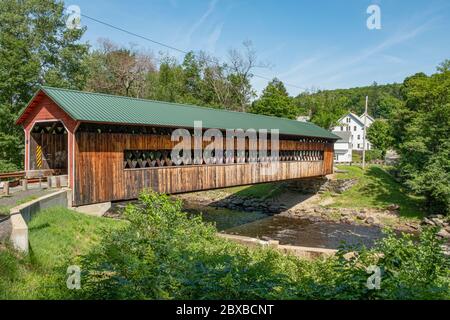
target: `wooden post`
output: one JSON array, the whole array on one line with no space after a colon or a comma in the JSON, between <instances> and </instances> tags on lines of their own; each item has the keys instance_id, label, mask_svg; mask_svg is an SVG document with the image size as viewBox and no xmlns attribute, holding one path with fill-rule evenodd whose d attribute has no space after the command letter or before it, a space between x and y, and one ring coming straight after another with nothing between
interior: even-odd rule
<instances>
[{"instance_id":1,"label":"wooden post","mask_svg":"<svg viewBox=\"0 0 450 320\"><path fill-rule=\"evenodd\" d=\"M48 176L47 179L48 184L48 188L54 188L55 186L55 181L54 176Z\"/></svg>"},{"instance_id":2,"label":"wooden post","mask_svg":"<svg viewBox=\"0 0 450 320\"><path fill-rule=\"evenodd\" d=\"M363 150L362 165L363 171L365 168L365 160L366 142L366 123L368 112L368 96L366 96L364 119L363 132Z\"/></svg>"},{"instance_id":3,"label":"wooden post","mask_svg":"<svg viewBox=\"0 0 450 320\"><path fill-rule=\"evenodd\" d=\"M28 189L28 183L27 179L22 179L22 187L23 191L27 191Z\"/></svg>"},{"instance_id":4,"label":"wooden post","mask_svg":"<svg viewBox=\"0 0 450 320\"><path fill-rule=\"evenodd\" d=\"M4 195L9 196L10 192L9 191L9 181L5 181L3 185L4 193Z\"/></svg>"}]
</instances>

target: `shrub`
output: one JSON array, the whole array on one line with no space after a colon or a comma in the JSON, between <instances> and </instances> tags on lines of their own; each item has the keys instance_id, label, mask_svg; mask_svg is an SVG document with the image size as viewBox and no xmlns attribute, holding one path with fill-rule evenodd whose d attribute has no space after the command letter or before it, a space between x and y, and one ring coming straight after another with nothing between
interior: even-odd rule
<instances>
[{"instance_id":1,"label":"shrub","mask_svg":"<svg viewBox=\"0 0 450 320\"><path fill-rule=\"evenodd\" d=\"M123 229L106 233L102 242L95 250L82 259L83 269L82 289L76 298L121 299L396 299L449 298L449 282L448 259L443 254L433 230L425 231L416 243L410 236L398 237L391 232L372 249L361 249L351 258L346 257L351 248L342 248L336 257L323 260L303 261L291 256L286 256L270 249L250 249L224 240L215 236L216 228L202 222L200 217L189 217L181 211L181 204L177 201L173 202L166 196L147 192L140 195L141 205L127 207L125 217L130 223ZM372 265L380 267L382 274L381 290L370 290L365 286L369 275L365 269Z\"/></svg>"},{"instance_id":2,"label":"shrub","mask_svg":"<svg viewBox=\"0 0 450 320\"><path fill-rule=\"evenodd\" d=\"M283 259L279 253L271 251L263 251L253 252L248 249L215 237L215 228L202 222L200 217L189 217L181 211L181 205L179 201L171 202L167 196L153 193L143 193L140 197L142 206L129 206L125 212L125 216L130 222L129 226L123 230L105 235L103 243L91 254L85 257L83 270L89 270L83 283L83 296L91 298L124 299L206 299L271 298L283 296L283 289L289 277L283 270L285 265L295 265L291 259Z\"/></svg>"},{"instance_id":3,"label":"shrub","mask_svg":"<svg viewBox=\"0 0 450 320\"><path fill-rule=\"evenodd\" d=\"M0 173L4 173L17 171L18 169L18 167L14 164L0 159Z\"/></svg>"},{"instance_id":4,"label":"shrub","mask_svg":"<svg viewBox=\"0 0 450 320\"><path fill-rule=\"evenodd\" d=\"M351 248L344 248L338 252L336 259L330 259L332 273L328 272L324 277L326 284L315 296L319 297L337 299L450 299L450 284L449 259L443 253L441 246L442 242L436 237L434 229L427 229L421 234L419 239L414 240L411 235L396 236L392 231L387 231L386 237L377 242L375 246L369 250L363 248L348 257ZM377 266L381 272L381 282L379 290L371 290L367 288L368 270L369 266Z\"/></svg>"},{"instance_id":5,"label":"shrub","mask_svg":"<svg viewBox=\"0 0 450 320\"><path fill-rule=\"evenodd\" d=\"M381 160L383 160L383 153L381 150L375 149L371 149L373 150L367 150L366 153L366 161Z\"/></svg>"}]
</instances>

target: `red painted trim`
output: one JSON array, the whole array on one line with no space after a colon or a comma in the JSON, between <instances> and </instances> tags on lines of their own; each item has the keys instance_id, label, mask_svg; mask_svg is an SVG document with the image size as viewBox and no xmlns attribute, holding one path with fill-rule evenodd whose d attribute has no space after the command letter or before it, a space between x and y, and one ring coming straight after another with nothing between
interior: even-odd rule
<instances>
[{"instance_id":1,"label":"red painted trim","mask_svg":"<svg viewBox=\"0 0 450 320\"><path fill-rule=\"evenodd\" d=\"M24 129L26 142L25 147L25 170L30 170L30 154L29 145L30 133L36 123L43 122L51 122L60 121L65 127L67 131L68 145L68 167L67 169L68 173L69 185L72 189L74 185L74 166L75 168L74 148L75 138L74 133L79 124L79 122L73 119L42 91L34 97L17 122L21 124Z\"/></svg>"}]
</instances>

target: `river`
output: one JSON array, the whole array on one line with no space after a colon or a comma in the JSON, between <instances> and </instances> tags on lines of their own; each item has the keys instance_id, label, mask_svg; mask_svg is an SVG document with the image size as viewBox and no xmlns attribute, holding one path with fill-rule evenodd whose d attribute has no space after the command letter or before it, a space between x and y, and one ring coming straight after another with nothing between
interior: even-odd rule
<instances>
[{"instance_id":1,"label":"river","mask_svg":"<svg viewBox=\"0 0 450 320\"><path fill-rule=\"evenodd\" d=\"M227 209L219 209L192 203L184 203L184 210L192 214L201 214L204 221L215 224L219 232L263 239L270 239L277 240L282 244L312 247L336 249L343 244L354 246L365 245L367 248L373 246L375 240L382 238L383 234L380 228L372 226L359 225L321 221L314 222L309 220L279 215L271 216L261 213L254 213L235 211Z\"/></svg>"}]
</instances>

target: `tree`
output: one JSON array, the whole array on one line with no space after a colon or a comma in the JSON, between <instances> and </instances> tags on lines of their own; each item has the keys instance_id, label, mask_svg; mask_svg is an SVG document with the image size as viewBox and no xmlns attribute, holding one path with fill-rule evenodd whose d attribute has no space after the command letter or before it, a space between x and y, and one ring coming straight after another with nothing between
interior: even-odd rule
<instances>
[{"instance_id":1,"label":"tree","mask_svg":"<svg viewBox=\"0 0 450 320\"><path fill-rule=\"evenodd\" d=\"M450 213L450 188L448 182L450 178L450 144L448 140L450 133L450 71L443 69L439 72L430 76L420 73L404 80L402 91L405 101L404 106L397 110L393 116L392 125L394 141L396 148L401 156L400 167L401 173L406 184L419 194L425 195L430 211Z\"/></svg>"},{"instance_id":2,"label":"tree","mask_svg":"<svg viewBox=\"0 0 450 320\"><path fill-rule=\"evenodd\" d=\"M448 59L444 60L437 68L437 71L443 73L447 71L450 71L450 59Z\"/></svg>"},{"instance_id":3,"label":"tree","mask_svg":"<svg viewBox=\"0 0 450 320\"><path fill-rule=\"evenodd\" d=\"M312 113L312 117L311 121L325 128L330 129L342 115L349 111L351 111L359 115L364 112L365 102L365 97L369 95L369 104L368 106L369 114L376 118L391 118L391 111L397 109L402 103L401 84L395 84L379 85L375 83L372 86L347 89L323 90L307 92L303 92L295 98L295 102L299 111L304 114Z\"/></svg>"},{"instance_id":4,"label":"tree","mask_svg":"<svg viewBox=\"0 0 450 320\"><path fill-rule=\"evenodd\" d=\"M318 92L305 92L295 98L294 101L299 112L307 113L311 114L311 122L326 129L330 129L337 124L337 120L349 110L350 99L346 96L340 95L333 91L320 91Z\"/></svg>"},{"instance_id":5,"label":"tree","mask_svg":"<svg viewBox=\"0 0 450 320\"><path fill-rule=\"evenodd\" d=\"M388 122L380 119L373 122L371 126L367 130L367 138L372 144L375 148L381 151L381 156L383 159L385 155L388 148L392 146L393 138L391 132L391 128Z\"/></svg>"},{"instance_id":6,"label":"tree","mask_svg":"<svg viewBox=\"0 0 450 320\"><path fill-rule=\"evenodd\" d=\"M245 111L255 96L255 92L251 84L252 70L263 65L256 62L256 53L249 42L244 42L245 52L233 49L229 53L229 61L221 64L217 58L200 51L200 53L188 52L185 56L183 61L180 65L174 57L166 56L161 58L159 70L149 72L147 79L148 90L146 97L159 100L191 104L233 110Z\"/></svg>"},{"instance_id":7,"label":"tree","mask_svg":"<svg viewBox=\"0 0 450 320\"><path fill-rule=\"evenodd\" d=\"M173 57L163 56L160 60L161 62L158 71L148 73L147 77L148 89L146 97L151 99L163 101L181 103L186 102L184 98L185 90L185 82L183 69Z\"/></svg>"},{"instance_id":8,"label":"tree","mask_svg":"<svg viewBox=\"0 0 450 320\"><path fill-rule=\"evenodd\" d=\"M193 104L201 104L202 99L203 101L202 90L201 65L195 54L192 51L187 53L182 64L183 74L184 88L183 92L184 96L184 100Z\"/></svg>"},{"instance_id":9,"label":"tree","mask_svg":"<svg viewBox=\"0 0 450 320\"><path fill-rule=\"evenodd\" d=\"M137 51L133 48L128 48L120 47L105 38L100 41L100 48L91 53L88 63L90 72L86 90L97 92L143 98L147 90L146 86L147 84L146 80L148 73L155 70L154 64L151 56Z\"/></svg>"},{"instance_id":10,"label":"tree","mask_svg":"<svg viewBox=\"0 0 450 320\"><path fill-rule=\"evenodd\" d=\"M380 96L378 100L377 107L377 111L375 117L380 118L388 119L391 118L391 113L400 108L402 107L403 101L388 93L384 92Z\"/></svg>"},{"instance_id":11,"label":"tree","mask_svg":"<svg viewBox=\"0 0 450 320\"><path fill-rule=\"evenodd\" d=\"M287 91L283 83L279 79L274 78L267 86L263 91L262 96L251 105L250 112L253 113L261 114L265 115L295 119L297 113L295 105L292 98L288 95Z\"/></svg>"},{"instance_id":12,"label":"tree","mask_svg":"<svg viewBox=\"0 0 450 320\"><path fill-rule=\"evenodd\" d=\"M202 97L209 106L220 108L231 109L229 110L235 109L238 104L233 97L233 90L232 85L228 78L227 68L225 64L221 64L218 59L203 52L200 52L199 57L200 63L202 66L203 79L202 84Z\"/></svg>"},{"instance_id":13,"label":"tree","mask_svg":"<svg viewBox=\"0 0 450 320\"><path fill-rule=\"evenodd\" d=\"M66 24L66 16L64 12L64 3L54 0L1 0L0 5L0 130L0 161L4 163L12 163L19 169L23 164L23 131L14 124L19 113L31 98L38 86L44 84L61 87L79 89L83 88L86 80L87 70L84 61L88 51L88 46L79 42L85 29L67 29Z\"/></svg>"},{"instance_id":14,"label":"tree","mask_svg":"<svg viewBox=\"0 0 450 320\"><path fill-rule=\"evenodd\" d=\"M256 68L263 68L268 66L260 62L258 62L256 52L251 41L245 41L243 44L244 48L244 52L234 49L229 50L228 57L229 62L226 66L229 70L228 80L230 81L233 95L237 103L236 110L245 112L251 101L256 95L256 94L251 84L251 80L253 77L253 70Z\"/></svg>"}]
</instances>

